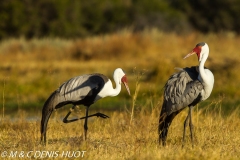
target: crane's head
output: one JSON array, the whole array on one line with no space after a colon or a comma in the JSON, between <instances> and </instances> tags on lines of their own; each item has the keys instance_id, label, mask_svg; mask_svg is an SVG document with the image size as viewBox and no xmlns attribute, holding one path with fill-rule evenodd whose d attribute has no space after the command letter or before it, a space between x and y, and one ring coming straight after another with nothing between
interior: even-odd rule
<instances>
[{"instance_id":1,"label":"crane's head","mask_svg":"<svg viewBox=\"0 0 240 160\"><path fill-rule=\"evenodd\" d=\"M183 58L185 59L190 56L194 54L196 54L198 58L199 61L201 61L204 54L207 54L208 56L209 52L209 48L207 44L208 43L203 42L199 42L201 43L198 43L194 49L188 54Z\"/></svg>"},{"instance_id":2,"label":"crane's head","mask_svg":"<svg viewBox=\"0 0 240 160\"><path fill-rule=\"evenodd\" d=\"M128 86L127 79L126 75L124 75L121 79L121 81L124 85L126 88L129 95L130 95L130 90Z\"/></svg>"},{"instance_id":3,"label":"crane's head","mask_svg":"<svg viewBox=\"0 0 240 160\"><path fill-rule=\"evenodd\" d=\"M122 69L121 68L117 68L114 73L114 77L118 77L115 79L119 79L119 83L121 84L122 82L126 88L127 91L130 96L130 90L128 86L128 83L126 75Z\"/></svg>"}]
</instances>

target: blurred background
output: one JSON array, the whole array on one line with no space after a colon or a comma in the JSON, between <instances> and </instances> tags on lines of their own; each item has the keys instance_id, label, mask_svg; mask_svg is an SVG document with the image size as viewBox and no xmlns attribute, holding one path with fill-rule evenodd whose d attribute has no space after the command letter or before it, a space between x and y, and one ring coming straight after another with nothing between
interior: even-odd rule
<instances>
[{"instance_id":1,"label":"blurred background","mask_svg":"<svg viewBox=\"0 0 240 160\"><path fill-rule=\"evenodd\" d=\"M105 74L111 78L115 68L120 67L126 71L129 80L129 84L132 94L136 96L136 102L133 102L133 98L128 96L125 89L118 97L102 99L91 108L96 109L105 109L124 110L136 105L136 110L143 108L160 107L162 100L162 89L169 76L175 72L174 67L186 67L198 65L197 57L192 57L186 60L181 59L194 48L197 43L203 41L208 43L210 48L210 55L206 65L215 74L215 85L211 97L205 102L200 104L200 108L213 103L221 103L224 111L228 112L238 108L240 102L239 98L240 94L239 58L240 8L240 0L177 0L70 0L0 0L0 113L3 117L15 111L32 111L39 114L43 105L48 96L61 84L72 77L83 74L97 72Z\"/></svg>"},{"instance_id":2,"label":"blurred background","mask_svg":"<svg viewBox=\"0 0 240 160\"><path fill-rule=\"evenodd\" d=\"M147 28L157 28L162 31L167 32L174 32L179 34L188 33L194 31L206 33L229 31L236 33L240 33L240 1L236 0L228 0L230 1L218 0L209 1L205 0L181 0L177 1L171 0L153 0L150 2L146 0L100 0L102 1L92 0L87 1L81 0L43 0L39 1L23 0L2 0L0 4L0 38L2 39L12 37L24 37L28 39L33 38L50 37L73 38L85 37L100 34L111 33L128 28L135 32L140 32Z\"/></svg>"},{"instance_id":3,"label":"blurred background","mask_svg":"<svg viewBox=\"0 0 240 160\"><path fill-rule=\"evenodd\" d=\"M231 0L227 1L221 0L214 0L210 2L206 0L177 0L153 0L150 2L147 0L101 0L103 1L91 0L87 1L81 0L42 0L37 2L32 0L2 0L0 4L0 39L16 37L24 37L28 39L35 38L48 37L77 38L90 36L100 34L112 33L127 28L135 32L140 32L147 28L156 28L165 32L174 32L179 34L188 33L194 31L203 33L207 33L227 31L233 32L239 34L240 32L240 0Z\"/></svg>"}]
</instances>

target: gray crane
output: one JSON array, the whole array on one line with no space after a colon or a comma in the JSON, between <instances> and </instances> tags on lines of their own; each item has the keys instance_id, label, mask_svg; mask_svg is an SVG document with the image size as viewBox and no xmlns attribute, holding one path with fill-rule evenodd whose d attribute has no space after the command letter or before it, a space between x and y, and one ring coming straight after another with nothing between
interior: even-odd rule
<instances>
[{"instance_id":1,"label":"gray crane","mask_svg":"<svg viewBox=\"0 0 240 160\"><path fill-rule=\"evenodd\" d=\"M87 138L87 132L88 128L87 123L89 117L97 116L103 118L110 118L106 115L101 113L91 114L93 115L88 115L88 110L91 105L98 100L105 97L110 96L116 96L120 93L121 89L121 83L124 84L130 96L130 91L127 82L127 78L125 74L121 68L117 68L113 74L113 78L116 84L116 88L114 88L110 79L104 75L96 73L97 74L88 74L72 78L61 85L58 89L54 91L46 101L42 109L41 130L41 142L46 143L46 131L48 122L51 115L54 109L60 108L68 104L73 104L72 108L63 120L64 123L68 123L83 119L85 120L84 125L84 135L85 141ZM77 105L82 105L86 106L86 112L85 117L80 117L82 118L67 120L68 116L70 115L72 111Z\"/></svg>"},{"instance_id":2,"label":"gray crane","mask_svg":"<svg viewBox=\"0 0 240 160\"><path fill-rule=\"evenodd\" d=\"M183 139L183 144L184 146L186 126L189 120L189 125L192 144L193 146L193 134L192 113L192 109L195 105L201 101L206 100L210 95L212 91L214 83L214 77L212 73L209 69L204 68L204 65L208 57L209 53L209 48L206 42L202 42L197 44L195 48L186 56L185 55L184 59L196 53L199 61L199 66L192 67L188 68L179 69L180 71L172 75L168 80L165 85L164 90L164 98L160 114L158 131L159 135L159 144L161 141L163 146L165 146L169 127L170 127L172 121L176 115L182 111L185 107L189 106L189 111L187 116L184 122Z\"/></svg>"}]
</instances>

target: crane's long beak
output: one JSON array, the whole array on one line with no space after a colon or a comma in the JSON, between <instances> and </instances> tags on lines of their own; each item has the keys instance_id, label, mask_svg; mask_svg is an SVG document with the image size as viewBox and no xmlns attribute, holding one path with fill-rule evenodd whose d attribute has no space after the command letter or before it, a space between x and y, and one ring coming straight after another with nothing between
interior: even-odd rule
<instances>
[{"instance_id":1,"label":"crane's long beak","mask_svg":"<svg viewBox=\"0 0 240 160\"><path fill-rule=\"evenodd\" d=\"M128 86L127 82L123 82L124 86L125 86L127 91L129 95L131 95L130 92L130 90Z\"/></svg>"},{"instance_id":2,"label":"crane's long beak","mask_svg":"<svg viewBox=\"0 0 240 160\"><path fill-rule=\"evenodd\" d=\"M189 57L194 54L197 54L195 53L197 52L193 51L191 52L184 57L183 59L185 59Z\"/></svg>"}]
</instances>

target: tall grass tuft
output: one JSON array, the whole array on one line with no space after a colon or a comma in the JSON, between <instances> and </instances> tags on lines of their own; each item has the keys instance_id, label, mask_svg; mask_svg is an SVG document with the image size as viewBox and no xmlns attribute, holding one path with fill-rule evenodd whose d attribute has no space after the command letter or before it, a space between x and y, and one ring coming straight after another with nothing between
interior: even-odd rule
<instances>
[{"instance_id":1,"label":"tall grass tuft","mask_svg":"<svg viewBox=\"0 0 240 160\"><path fill-rule=\"evenodd\" d=\"M130 125L131 125L134 118L134 111L137 98L140 88L140 82L142 77L144 73L145 72L138 71L137 72L135 67L133 71L133 72L135 76L135 90L134 94L132 98L132 103L131 112Z\"/></svg>"}]
</instances>

